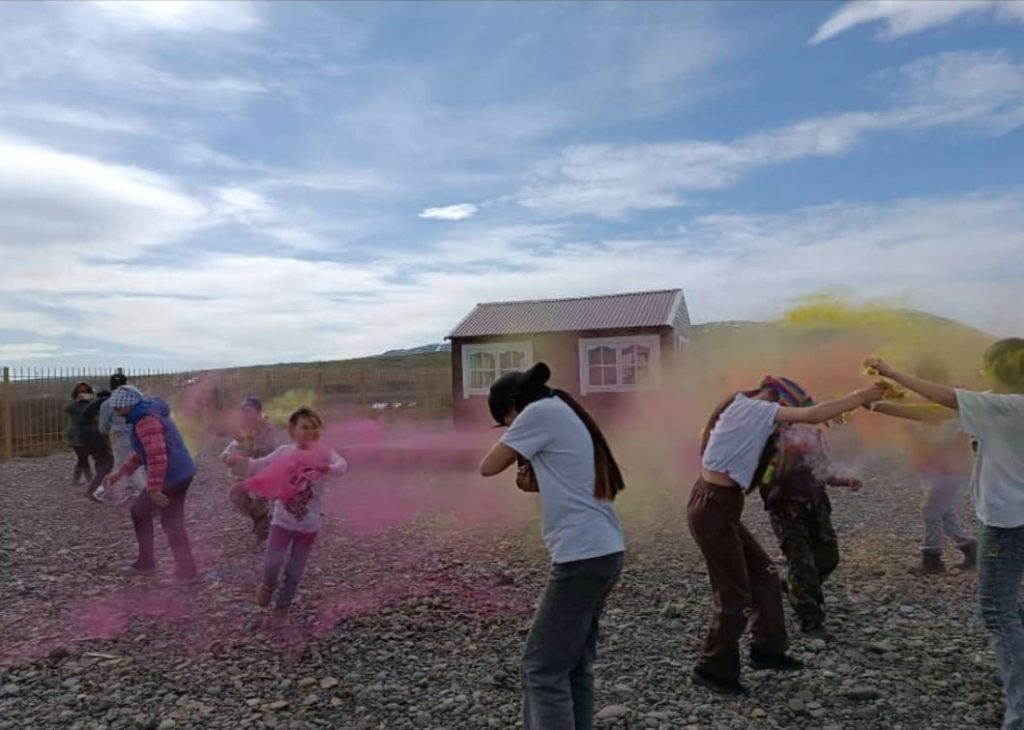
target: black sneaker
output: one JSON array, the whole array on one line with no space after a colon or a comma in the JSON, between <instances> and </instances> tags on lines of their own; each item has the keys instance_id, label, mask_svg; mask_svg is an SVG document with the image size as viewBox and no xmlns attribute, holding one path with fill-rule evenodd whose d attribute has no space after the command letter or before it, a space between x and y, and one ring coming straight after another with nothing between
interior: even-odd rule
<instances>
[{"instance_id":1,"label":"black sneaker","mask_svg":"<svg viewBox=\"0 0 1024 730\"><path fill-rule=\"evenodd\" d=\"M693 668L691 676L694 684L708 689L719 694L737 696L745 696L749 694L748 689L737 679L728 679L716 677L698 668Z\"/></svg>"},{"instance_id":2,"label":"black sneaker","mask_svg":"<svg viewBox=\"0 0 1024 730\"><path fill-rule=\"evenodd\" d=\"M761 650L751 646L750 653L750 664L755 669L762 670L785 671L799 671L804 669L804 663L784 653L772 653Z\"/></svg>"}]
</instances>

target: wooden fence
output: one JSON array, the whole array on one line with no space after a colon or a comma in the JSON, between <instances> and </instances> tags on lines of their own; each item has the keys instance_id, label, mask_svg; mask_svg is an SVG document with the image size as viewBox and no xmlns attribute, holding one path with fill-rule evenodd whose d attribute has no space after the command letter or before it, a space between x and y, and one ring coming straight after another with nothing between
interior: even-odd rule
<instances>
[{"instance_id":1,"label":"wooden fence","mask_svg":"<svg viewBox=\"0 0 1024 730\"><path fill-rule=\"evenodd\" d=\"M228 421L247 395L260 396L267 411L279 421L282 413L300 403L310 403L328 412L378 418L447 418L451 411L451 378L449 365L430 362L421 366L410 366L408 362L379 360L371 366L355 366L345 363L319 363L308 366L259 367L209 371L168 371L120 369L44 369L3 367L0 385L0 457L36 456L64 449L67 418L64 411L76 382L89 382L97 392L108 387L112 372L124 372L129 382L148 394L159 395L169 401L175 411L181 413L205 430Z\"/></svg>"}]
</instances>

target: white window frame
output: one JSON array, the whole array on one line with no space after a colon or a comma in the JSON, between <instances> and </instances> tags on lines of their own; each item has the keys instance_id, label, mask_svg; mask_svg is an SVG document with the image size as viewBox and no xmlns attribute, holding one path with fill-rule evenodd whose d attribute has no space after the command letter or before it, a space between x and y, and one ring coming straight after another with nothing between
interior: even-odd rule
<instances>
[{"instance_id":1,"label":"white window frame","mask_svg":"<svg viewBox=\"0 0 1024 730\"><path fill-rule=\"evenodd\" d=\"M523 370L533 365L533 343L529 341L519 341L517 342L504 342L469 344L463 345L461 353L462 361L462 374L463 396L466 400L472 396L488 395L490 383L487 388L471 388L470 357L474 354L484 352L492 353L497 360L501 353L510 351L521 352L524 356Z\"/></svg>"},{"instance_id":2,"label":"white window frame","mask_svg":"<svg viewBox=\"0 0 1024 730\"><path fill-rule=\"evenodd\" d=\"M608 392L630 392L654 389L660 386L661 378L661 339L659 335L637 335L620 337L579 339L579 373L581 394ZM632 345L641 345L651 349L650 371L650 379L647 384L622 385L622 350ZM589 384L589 351L599 347L611 347L616 349L617 355L616 359L618 384L597 386Z\"/></svg>"}]
</instances>

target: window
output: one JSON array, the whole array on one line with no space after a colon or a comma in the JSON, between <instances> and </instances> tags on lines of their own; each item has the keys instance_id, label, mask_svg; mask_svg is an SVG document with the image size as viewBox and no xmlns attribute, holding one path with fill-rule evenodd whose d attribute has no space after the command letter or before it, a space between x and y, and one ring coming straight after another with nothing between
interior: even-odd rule
<instances>
[{"instance_id":1,"label":"window","mask_svg":"<svg viewBox=\"0 0 1024 730\"><path fill-rule=\"evenodd\" d=\"M640 390L658 386L660 378L660 340L656 334L630 337L590 339L581 339L579 343L581 390L584 395L590 392Z\"/></svg>"},{"instance_id":2,"label":"window","mask_svg":"<svg viewBox=\"0 0 1024 730\"><path fill-rule=\"evenodd\" d=\"M503 374L516 370L524 370L533 364L532 342L511 342L474 345L465 345L462 350L463 372L463 395L467 398L473 395L487 395L491 384Z\"/></svg>"}]
</instances>

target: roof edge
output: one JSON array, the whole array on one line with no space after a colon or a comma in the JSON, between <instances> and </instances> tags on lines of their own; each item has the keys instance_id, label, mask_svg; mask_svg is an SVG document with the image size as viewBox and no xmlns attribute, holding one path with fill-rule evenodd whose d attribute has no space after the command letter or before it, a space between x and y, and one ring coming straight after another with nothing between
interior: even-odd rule
<instances>
[{"instance_id":1,"label":"roof edge","mask_svg":"<svg viewBox=\"0 0 1024 730\"><path fill-rule=\"evenodd\" d=\"M483 302L478 302L470 313L480 307L515 304L540 303L575 301L581 301L591 299L606 299L620 297L670 293L683 294L683 288L669 288L663 289L622 292L607 294L598 294L574 297L510 300Z\"/></svg>"}]
</instances>

